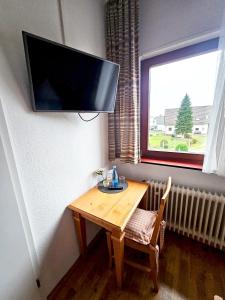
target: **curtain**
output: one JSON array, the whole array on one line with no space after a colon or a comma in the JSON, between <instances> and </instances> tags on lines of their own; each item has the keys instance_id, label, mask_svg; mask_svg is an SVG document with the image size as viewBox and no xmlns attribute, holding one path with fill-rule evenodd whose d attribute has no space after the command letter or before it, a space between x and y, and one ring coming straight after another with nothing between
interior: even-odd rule
<instances>
[{"instance_id":1,"label":"curtain","mask_svg":"<svg viewBox=\"0 0 225 300\"><path fill-rule=\"evenodd\" d=\"M139 131L140 121L139 88L139 62L138 39L138 13L139 5L138 0L109 0L106 4L106 54L108 59L120 65L120 72L115 109L114 113L108 115L108 134L109 158L111 161L117 158L124 162L138 163L140 155Z\"/></svg>"},{"instance_id":2,"label":"curtain","mask_svg":"<svg viewBox=\"0 0 225 300\"><path fill-rule=\"evenodd\" d=\"M210 117L209 130L208 134L206 151L204 161L203 168L203 172L216 174L220 176L225 176L225 20L224 18L219 43L219 57L218 64L217 77L215 89L214 100L212 110Z\"/></svg>"}]
</instances>

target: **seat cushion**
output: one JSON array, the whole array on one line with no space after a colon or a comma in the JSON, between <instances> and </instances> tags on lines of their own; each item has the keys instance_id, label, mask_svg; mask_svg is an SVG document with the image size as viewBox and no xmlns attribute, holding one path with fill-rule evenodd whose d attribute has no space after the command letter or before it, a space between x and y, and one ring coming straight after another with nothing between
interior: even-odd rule
<instances>
[{"instance_id":1,"label":"seat cushion","mask_svg":"<svg viewBox=\"0 0 225 300\"><path fill-rule=\"evenodd\" d=\"M150 243L150 242L154 227L157 216L157 212L153 211L149 211L137 208L128 223L125 229L125 237L133 240L139 243L146 245Z\"/></svg>"}]
</instances>

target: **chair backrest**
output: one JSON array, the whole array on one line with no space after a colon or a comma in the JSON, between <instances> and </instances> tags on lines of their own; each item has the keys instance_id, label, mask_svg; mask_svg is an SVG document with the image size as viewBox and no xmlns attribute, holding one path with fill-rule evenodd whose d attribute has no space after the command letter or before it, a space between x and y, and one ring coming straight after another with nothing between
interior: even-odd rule
<instances>
[{"instance_id":1,"label":"chair backrest","mask_svg":"<svg viewBox=\"0 0 225 300\"><path fill-rule=\"evenodd\" d=\"M164 193L162 199L161 197L160 207L158 211L158 213L154 227L152 237L150 243L151 245L155 247L157 243L158 238L160 229L160 224L162 220L165 206L167 201L169 197L169 194L171 187L172 180L171 177L169 177L167 182L166 189Z\"/></svg>"}]
</instances>

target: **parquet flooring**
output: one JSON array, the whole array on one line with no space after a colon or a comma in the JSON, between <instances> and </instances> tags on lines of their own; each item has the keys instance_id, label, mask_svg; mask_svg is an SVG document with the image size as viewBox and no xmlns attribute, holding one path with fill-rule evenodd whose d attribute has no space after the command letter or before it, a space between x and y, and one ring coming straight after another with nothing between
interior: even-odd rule
<instances>
[{"instance_id":1,"label":"parquet flooring","mask_svg":"<svg viewBox=\"0 0 225 300\"><path fill-rule=\"evenodd\" d=\"M86 257L78 260L69 275L55 291L50 296L47 300L133 300L147 300L151 299L158 300L184 300L188 299L199 300L213 300L215 295L220 297L225 300L225 253L206 246L200 243L170 232L166 232L166 244L164 252L160 260L160 270L159 274L160 288L158 294L152 293L152 282L148 279L148 274L132 268L128 266L125 266L123 289L117 289L115 280L114 271L108 268L108 262L106 240L104 234L89 250ZM136 257L136 259L141 260L148 259L138 252L133 252L128 254Z\"/></svg>"}]
</instances>

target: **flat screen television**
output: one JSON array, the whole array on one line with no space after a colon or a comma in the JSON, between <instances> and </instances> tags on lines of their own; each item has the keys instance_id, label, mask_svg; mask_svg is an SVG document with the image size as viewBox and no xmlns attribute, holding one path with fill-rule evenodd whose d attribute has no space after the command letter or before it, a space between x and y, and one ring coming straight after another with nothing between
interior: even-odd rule
<instances>
[{"instance_id":1,"label":"flat screen television","mask_svg":"<svg viewBox=\"0 0 225 300\"><path fill-rule=\"evenodd\" d=\"M109 61L43 38L34 35L26 32L22 32L28 72L31 86L32 102L33 111L93 112L114 112L119 72L119 65Z\"/></svg>"}]
</instances>

